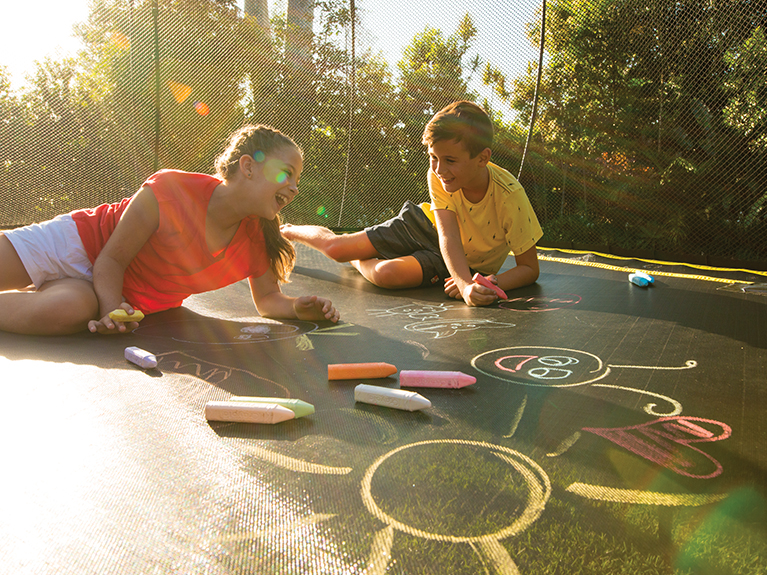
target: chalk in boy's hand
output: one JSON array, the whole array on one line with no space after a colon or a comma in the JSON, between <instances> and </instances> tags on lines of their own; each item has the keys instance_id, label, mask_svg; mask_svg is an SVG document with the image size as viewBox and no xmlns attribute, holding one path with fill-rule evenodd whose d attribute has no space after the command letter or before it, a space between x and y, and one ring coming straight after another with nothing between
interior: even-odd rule
<instances>
[{"instance_id":1,"label":"chalk in boy's hand","mask_svg":"<svg viewBox=\"0 0 767 575\"><path fill-rule=\"evenodd\" d=\"M485 277L476 272L472 279L475 283L491 289L495 291L499 298L504 300L508 299L506 293L500 288Z\"/></svg>"}]
</instances>

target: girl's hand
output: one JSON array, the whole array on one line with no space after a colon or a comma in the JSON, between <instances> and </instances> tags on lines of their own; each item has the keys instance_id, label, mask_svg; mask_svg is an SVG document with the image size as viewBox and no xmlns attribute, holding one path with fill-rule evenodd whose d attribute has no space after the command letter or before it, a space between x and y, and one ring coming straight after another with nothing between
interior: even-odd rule
<instances>
[{"instance_id":1,"label":"girl's hand","mask_svg":"<svg viewBox=\"0 0 767 575\"><path fill-rule=\"evenodd\" d=\"M330 300L313 295L314 296L304 296L296 298L293 305L294 311L297 319L306 320L328 320L336 323L340 317L339 311L335 308Z\"/></svg>"},{"instance_id":2,"label":"girl's hand","mask_svg":"<svg viewBox=\"0 0 767 575\"><path fill-rule=\"evenodd\" d=\"M138 322L121 322L112 320L107 314L99 320L93 320L89 321L88 326L89 331L93 333L110 334L124 333L135 329L139 326ZM118 308L124 310L131 316L134 312L134 308L127 303L123 302Z\"/></svg>"}]
</instances>

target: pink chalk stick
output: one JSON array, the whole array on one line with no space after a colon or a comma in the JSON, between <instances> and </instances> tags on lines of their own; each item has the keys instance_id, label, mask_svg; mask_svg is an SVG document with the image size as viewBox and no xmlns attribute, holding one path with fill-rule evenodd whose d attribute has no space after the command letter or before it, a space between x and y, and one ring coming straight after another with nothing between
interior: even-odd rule
<instances>
[{"instance_id":1,"label":"pink chalk stick","mask_svg":"<svg viewBox=\"0 0 767 575\"><path fill-rule=\"evenodd\" d=\"M476 283L483 286L491 289L495 291L499 298L504 300L508 299L506 293L500 288L494 284L485 277L476 272L472 279Z\"/></svg>"},{"instance_id":2,"label":"pink chalk stick","mask_svg":"<svg viewBox=\"0 0 767 575\"><path fill-rule=\"evenodd\" d=\"M399 382L401 387L422 387L445 388L462 388L475 383L476 378L458 371L436 371L414 370L402 370L399 375Z\"/></svg>"}]
</instances>

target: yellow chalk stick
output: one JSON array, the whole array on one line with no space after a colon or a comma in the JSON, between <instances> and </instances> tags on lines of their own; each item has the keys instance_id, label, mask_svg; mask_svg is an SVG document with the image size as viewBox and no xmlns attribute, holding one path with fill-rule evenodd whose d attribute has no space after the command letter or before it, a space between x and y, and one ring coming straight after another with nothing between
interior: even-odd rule
<instances>
[{"instance_id":1,"label":"yellow chalk stick","mask_svg":"<svg viewBox=\"0 0 767 575\"><path fill-rule=\"evenodd\" d=\"M120 308L113 311L108 314L110 318L114 321L125 322L131 322L133 321L138 322L142 320L145 316L140 310L134 309L134 313L130 315L123 309Z\"/></svg>"}]
</instances>

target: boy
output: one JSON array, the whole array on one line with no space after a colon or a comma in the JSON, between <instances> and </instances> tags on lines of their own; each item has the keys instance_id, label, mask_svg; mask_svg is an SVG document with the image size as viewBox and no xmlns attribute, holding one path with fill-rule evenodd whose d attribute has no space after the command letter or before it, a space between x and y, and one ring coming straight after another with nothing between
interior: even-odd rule
<instances>
[{"instance_id":1,"label":"boy","mask_svg":"<svg viewBox=\"0 0 767 575\"><path fill-rule=\"evenodd\" d=\"M430 167L428 178L431 206L424 204L420 207L407 200L397 217L355 233L338 235L324 227L283 225L281 230L287 239L305 244L340 262L349 262L369 281L377 286L392 289L425 286L444 281L445 293L474 307L492 304L498 297L494 291L471 281L474 271L486 275L504 291L535 283L539 274L536 243L542 236L542 231L523 188L510 173L490 162L493 125L483 108L471 102L459 101L444 108L431 119L424 130L423 142L428 148ZM495 277L510 251L514 254L517 266Z\"/></svg>"}]
</instances>

